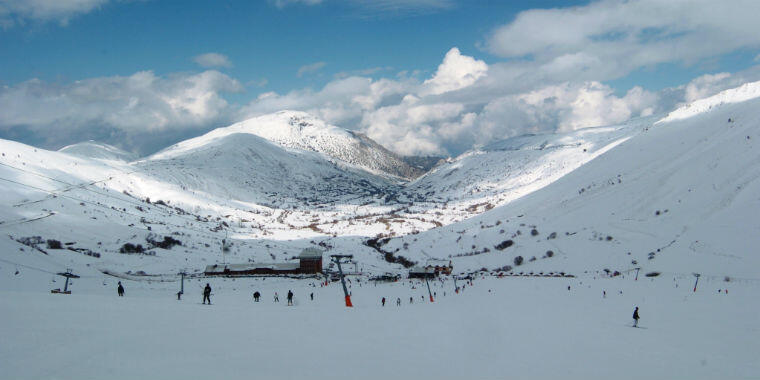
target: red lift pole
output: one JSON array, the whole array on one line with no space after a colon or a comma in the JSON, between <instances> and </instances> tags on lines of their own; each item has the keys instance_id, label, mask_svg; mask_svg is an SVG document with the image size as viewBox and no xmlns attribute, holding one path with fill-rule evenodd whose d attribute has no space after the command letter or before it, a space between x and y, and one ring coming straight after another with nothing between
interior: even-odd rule
<instances>
[{"instance_id":1,"label":"red lift pole","mask_svg":"<svg viewBox=\"0 0 760 380\"><path fill-rule=\"evenodd\" d=\"M353 307L352 302L345 283L344 277L341 266L341 259L351 259L354 255L331 255L331 261L337 264L338 269L342 285L344 291L346 307Z\"/></svg>"},{"instance_id":2,"label":"red lift pole","mask_svg":"<svg viewBox=\"0 0 760 380\"><path fill-rule=\"evenodd\" d=\"M425 279L427 287L429 294L431 304L433 301L434 303L434 299L431 292L428 280L428 276L426 272L425 274Z\"/></svg>"}]
</instances>

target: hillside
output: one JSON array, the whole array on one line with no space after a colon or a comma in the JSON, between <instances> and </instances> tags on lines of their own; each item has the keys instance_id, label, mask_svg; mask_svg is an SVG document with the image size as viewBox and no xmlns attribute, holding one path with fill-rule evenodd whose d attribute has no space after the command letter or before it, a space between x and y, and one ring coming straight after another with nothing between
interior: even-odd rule
<instances>
[{"instance_id":1,"label":"hillside","mask_svg":"<svg viewBox=\"0 0 760 380\"><path fill-rule=\"evenodd\" d=\"M404 185L315 151L291 146L265 139L242 124L179 143L151 157L132 162L52 152L3 140L0 192L7 201L1 206L5 217L0 226L8 236L6 251L46 249L48 239L72 244L51 250L75 266L89 265L100 270L122 272L175 273L180 268L195 270L221 260L221 239L233 242L228 259L239 262L285 260L305 247L318 245L333 252L351 252L368 272L405 271L398 256L420 264L431 258L451 260L458 272L512 268L513 272L577 273L589 270L631 271L638 266L647 271L702 272L720 276L750 276L758 260L750 248L759 235L750 215L757 211L757 154L758 98L747 95L760 85L754 82L687 106L660 120L656 118L637 119L623 125L584 129L568 134L523 136L498 142L443 163L416 180ZM182 244L165 250L154 243L170 235ZM146 246L146 253L120 254L126 243ZM290 112L268 116L273 121L291 117ZM519 268L514 264L517 256L524 258ZM688 117L673 118L688 111Z\"/></svg>"},{"instance_id":2,"label":"hillside","mask_svg":"<svg viewBox=\"0 0 760 380\"><path fill-rule=\"evenodd\" d=\"M563 272L582 273L586 271L607 269L628 272L639 266L645 272L700 273L721 277L726 276L753 277L760 260L752 248L760 243L759 227L752 216L760 211L760 166L760 153L756 145L759 138L760 115L757 111L760 99L745 96L749 88L758 88L760 83L753 83L697 102L699 111L683 117L672 117L695 109L694 105L686 105L660 121L641 120L617 129L636 128L639 132L622 139L612 149L603 149L597 157L538 190L474 218L413 236L404 236L387 240L381 248L420 261L432 257L453 260L455 267L465 270L494 269L510 265L514 271L538 273ZM541 139L534 136L498 145L506 149L534 149ZM523 257L523 265L518 267L514 261L517 256ZM440 174L442 167L420 180ZM558 149L581 149L573 144ZM540 143L544 150L553 145Z\"/></svg>"},{"instance_id":3,"label":"hillside","mask_svg":"<svg viewBox=\"0 0 760 380\"><path fill-rule=\"evenodd\" d=\"M249 134L258 136L283 147L320 153L340 165L352 165L377 174L403 179L415 178L423 173L419 170L411 167L399 157L365 136L331 125L304 112L281 111L276 113L252 118L224 128L219 128L202 136L176 144L152 156L153 159L165 159L232 134Z\"/></svg>"}]
</instances>

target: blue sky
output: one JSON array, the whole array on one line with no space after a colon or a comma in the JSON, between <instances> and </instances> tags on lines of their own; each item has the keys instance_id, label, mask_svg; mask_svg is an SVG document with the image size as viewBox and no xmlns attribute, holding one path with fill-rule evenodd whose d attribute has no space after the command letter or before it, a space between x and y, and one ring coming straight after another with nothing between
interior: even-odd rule
<instances>
[{"instance_id":1,"label":"blue sky","mask_svg":"<svg viewBox=\"0 0 760 380\"><path fill-rule=\"evenodd\" d=\"M292 4L280 7L268 1L191 1L136 1L107 3L87 13L72 15L65 26L54 20L26 20L26 25L7 28L0 35L0 74L3 84L13 84L33 78L56 81L115 75L128 75L141 70L151 70L161 75L182 71L198 71L199 67L191 58L203 53L214 52L226 55L234 66L223 70L244 83L266 79L268 90L281 92L307 86L322 86L337 73L378 68L391 72L421 70L431 72L436 68L445 52L454 46L489 62L496 58L477 46L491 30L511 19L522 9L507 1L442 2L442 6L381 11L346 2L324 2L318 5ZM309 75L297 76L298 68L322 61L325 68ZM534 1L530 5L549 7L582 2Z\"/></svg>"},{"instance_id":2,"label":"blue sky","mask_svg":"<svg viewBox=\"0 0 760 380\"><path fill-rule=\"evenodd\" d=\"M677 104L758 78L756 66L760 56L760 30L752 16L760 13L759 1L728 0L718 4L705 0L560 1L364 0L178 1L38 0L29 3L13 0L0 1L0 136L53 149L82 140L97 139L145 155L168 144L239 120L282 109L301 109L342 127L358 130L400 154L456 154L491 141L529 132L554 132L622 122L630 118L665 112Z\"/></svg>"}]
</instances>

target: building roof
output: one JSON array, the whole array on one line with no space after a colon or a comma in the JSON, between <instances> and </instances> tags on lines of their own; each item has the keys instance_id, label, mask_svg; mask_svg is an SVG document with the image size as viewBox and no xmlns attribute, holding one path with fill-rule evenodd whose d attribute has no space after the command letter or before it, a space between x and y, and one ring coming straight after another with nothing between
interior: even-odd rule
<instances>
[{"instance_id":1,"label":"building roof","mask_svg":"<svg viewBox=\"0 0 760 380\"><path fill-rule=\"evenodd\" d=\"M244 264L220 264L208 265L206 268L205 273L223 273L227 269L231 272L241 272L259 269L269 269L277 271L285 271L299 269L301 265L298 263L248 263Z\"/></svg>"},{"instance_id":2,"label":"building roof","mask_svg":"<svg viewBox=\"0 0 760 380\"><path fill-rule=\"evenodd\" d=\"M299 259L306 258L322 258L323 252L323 251L316 248L310 247L302 250L298 257Z\"/></svg>"},{"instance_id":3,"label":"building roof","mask_svg":"<svg viewBox=\"0 0 760 380\"><path fill-rule=\"evenodd\" d=\"M411 268L409 272L412 273L423 273L434 274L435 272L435 268L430 266L426 267L415 266Z\"/></svg>"}]
</instances>

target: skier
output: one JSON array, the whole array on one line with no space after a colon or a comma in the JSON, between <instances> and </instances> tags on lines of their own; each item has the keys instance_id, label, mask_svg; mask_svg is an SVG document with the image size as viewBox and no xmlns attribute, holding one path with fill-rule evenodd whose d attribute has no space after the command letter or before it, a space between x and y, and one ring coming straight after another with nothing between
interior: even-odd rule
<instances>
[{"instance_id":1,"label":"skier","mask_svg":"<svg viewBox=\"0 0 760 380\"><path fill-rule=\"evenodd\" d=\"M293 292L290 290L289 289L287 296L288 305L291 306L293 305Z\"/></svg>"},{"instance_id":2,"label":"skier","mask_svg":"<svg viewBox=\"0 0 760 380\"><path fill-rule=\"evenodd\" d=\"M253 297L255 302L259 302L260 297L260 293L257 291L256 290L253 294Z\"/></svg>"},{"instance_id":3,"label":"skier","mask_svg":"<svg viewBox=\"0 0 760 380\"><path fill-rule=\"evenodd\" d=\"M400 298L397 298L397 306L401 306L401 302Z\"/></svg>"},{"instance_id":4,"label":"skier","mask_svg":"<svg viewBox=\"0 0 760 380\"><path fill-rule=\"evenodd\" d=\"M204 289L203 294L203 304L205 304L208 299L209 306L211 303L210 298L211 292L211 288L209 283L208 282Z\"/></svg>"},{"instance_id":5,"label":"skier","mask_svg":"<svg viewBox=\"0 0 760 380\"><path fill-rule=\"evenodd\" d=\"M383 296L381 302L383 307L384 307L386 302L386 298L384 297Z\"/></svg>"},{"instance_id":6,"label":"skier","mask_svg":"<svg viewBox=\"0 0 760 380\"><path fill-rule=\"evenodd\" d=\"M120 297L124 296L124 288L119 280L118 285L117 292Z\"/></svg>"},{"instance_id":7,"label":"skier","mask_svg":"<svg viewBox=\"0 0 760 380\"><path fill-rule=\"evenodd\" d=\"M314 296L313 291L311 294L310 292L310 297L312 301L314 300Z\"/></svg>"},{"instance_id":8,"label":"skier","mask_svg":"<svg viewBox=\"0 0 760 380\"><path fill-rule=\"evenodd\" d=\"M274 302L279 302L278 294L279 293L275 292L274 297Z\"/></svg>"},{"instance_id":9,"label":"skier","mask_svg":"<svg viewBox=\"0 0 760 380\"><path fill-rule=\"evenodd\" d=\"M410 298L410 304L414 303L413 302L413 298L411 296Z\"/></svg>"},{"instance_id":10,"label":"skier","mask_svg":"<svg viewBox=\"0 0 760 380\"><path fill-rule=\"evenodd\" d=\"M633 314L634 324L633 322L633 327L637 327L638 322L640 318L638 312L639 307L635 307L635 309Z\"/></svg>"}]
</instances>

